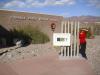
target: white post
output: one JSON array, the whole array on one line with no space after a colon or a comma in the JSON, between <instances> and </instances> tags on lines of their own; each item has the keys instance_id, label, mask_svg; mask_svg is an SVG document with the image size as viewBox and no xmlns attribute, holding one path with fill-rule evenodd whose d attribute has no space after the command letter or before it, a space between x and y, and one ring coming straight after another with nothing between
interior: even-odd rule
<instances>
[{"instance_id":1,"label":"white post","mask_svg":"<svg viewBox=\"0 0 100 75\"><path fill-rule=\"evenodd\" d=\"M63 56L63 49L65 48L61 47L61 52L60 50L61 56Z\"/></svg>"},{"instance_id":2,"label":"white post","mask_svg":"<svg viewBox=\"0 0 100 75\"><path fill-rule=\"evenodd\" d=\"M66 24L66 20L64 24L65 24L65 34L66 32L66 27L67 29Z\"/></svg>"},{"instance_id":3,"label":"white post","mask_svg":"<svg viewBox=\"0 0 100 75\"><path fill-rule=\"evenodd\" d=\"M64 57L66 57L66 51L67 53L66 49L66 45L64 48Z\"/></svg>"},{"instance_id":4,"label":"white post","mask_svg":"<svg viewBox=\"0 0 100 75\"><path fill-rule=\"evenodd\" d=\"M70 53L71 57L73 56L72 53L73 49L72 51L73 43L73 22L71 22L71 52L70 50L71 54Z\"/></svg>"},{"instance_id":5,"label":"white post","mask_svg":"<svg viewBox=\"0 0 100 75\"><path fill-rule=\"evenodd\" d=\"M69 26L70 22L68 20L68 34L69 32Z\"/></svg>"},{"instance_id":6,"label":"white post","mask_svg":"<svg viewBox=\"0 0 100 75\"><path fill-rule=\"evenodd\" d=\"M64 55L66 58L66 45L64 48ZM64 33L66 33L66 20L65 22L64 25L65 23L64 28L65 28Z\"/></svg>"},{"instance_id":7,"label":"white post","mask_svg":"<svg viewBox=\"0 0 100 75\"><path fill-rule=\"evenodd\" d=\"M69 47L67 47L67 55L69 58ZM67 24L68 24L68 34L69 32L69 23L70 25L69 20Z\"/></svg>"},{"instance_id":8,"label":"white post","mask_svg":"<svg viewBox=\"0 0 100 75\"><path fill-rule=\"evenodd\" d=\"M79 56L79 25L80 25L78 21L78 23L77 27L78 25L77 30L77 56Z\"/></svg>"},{"instance_id":9,"label":"white post","mask_svg":"<svg viewBox=\"0 0 100 75\"><path fill-rule=\"evenodd\" d=\"M75 21L75 25L74 28L75 26L74 31L74 57L76 53L76 23Z\"/></svg>"},{"instance_id":10,"label":"white post","mask_svg":"<svg viewBox=\"0 0 100 75\"><path fill-rule=\"evenodd\" d=\"M63 33L64 26L63 28L64 25L64 22L62 20L61 27L61 33ZM63 49L65 48L61 47L61 56L63 56Z\"/></svg>"},{"instance_id":11,"label":"white post","mask_svg":"<svg viewBox=\"0 0 100 75\"><path fill-rule=\"evenodd\" d=\"M63 28L64 22L62 20L61 27L61 33L63 33Z\"/></svg>"}]
</instances>

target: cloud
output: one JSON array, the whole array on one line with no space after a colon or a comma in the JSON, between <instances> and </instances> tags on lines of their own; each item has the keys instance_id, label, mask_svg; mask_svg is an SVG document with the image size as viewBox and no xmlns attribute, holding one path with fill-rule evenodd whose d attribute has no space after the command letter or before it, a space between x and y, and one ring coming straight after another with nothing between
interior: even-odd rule
<instances>
[{"instance_id":1,"label":"cloud","mask_svg":"<svg viewBox=\"0 0 100 75\"><path fill-rule=\"evenodd\" d=\"M16 0L9 2L5 3L3 7L5 8L10 7L21 7L25 6L25 3L21 1L17 0Z\"/></svg>"},{"instance_id":2,"label":"cloud","mask_svg":"<svg viewBox=\"0 0 100 75\"><path fill-rule=\"evenodd\" d=\"M41 0L43 1L39 0L12 0L8 2L7 2L2 6L3 8L16 7L38 7L51 6L56 6L67 5L71 5L75 4L75 0Z\"/></svg>"},{"instance_id":3,"label":"cloud","mask_svg":"<svg viewBox=\"0 0 100 75\"><path fill-rule=\"evenodd\" d=\"M100 8L100 0L88 0L89 6L95 6L96 8Z\"/></svg>"},{"instance_id":4,"label":"cloud","mask_svg":"<svg viewBox=\"0 0 100 75\"><path fill-rule=\"evenodd\" d=\"M59 0L61 1L56 1L55 4L58 5L62 5L67 4L68 5L72 5L76 2L73 0Z\"/></svg>"}]
</instances>

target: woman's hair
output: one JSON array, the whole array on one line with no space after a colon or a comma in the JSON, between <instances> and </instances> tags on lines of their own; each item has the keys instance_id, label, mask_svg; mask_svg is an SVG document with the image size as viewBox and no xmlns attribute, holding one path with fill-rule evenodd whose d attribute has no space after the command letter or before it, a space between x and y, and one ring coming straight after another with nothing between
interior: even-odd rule
<instances>
[{"instance_id":1,"label":"woman's hair","mask_svg":"<svg viewBox=\"0 0 100 75\"><path fill-rule=\"evenodd\" d=\"M81 33L82 31L86 32L89 30L85 28L81 28L80 31Z\"/></svg>"}]
</instances>

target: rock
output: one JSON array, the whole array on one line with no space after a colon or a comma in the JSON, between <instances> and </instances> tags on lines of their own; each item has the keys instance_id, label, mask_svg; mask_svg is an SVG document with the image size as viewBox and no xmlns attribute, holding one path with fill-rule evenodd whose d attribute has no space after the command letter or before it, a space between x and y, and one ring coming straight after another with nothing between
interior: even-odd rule
<instances>
[{"instance_id":1,"label":"rock","mask_svg":"<svg viewBox=\"0 0 100 75\"><path fill-rule=\"evenodd\" d=\"M7 54L8 59L9 58L12 58L12 54L8 53L10 54Z\"/></svg>"}]
</instances>

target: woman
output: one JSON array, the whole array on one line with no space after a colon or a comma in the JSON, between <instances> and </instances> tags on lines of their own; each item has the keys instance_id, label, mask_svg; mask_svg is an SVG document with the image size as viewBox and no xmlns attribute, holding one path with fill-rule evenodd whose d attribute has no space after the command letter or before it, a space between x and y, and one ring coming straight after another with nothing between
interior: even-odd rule
<instances>
[{"instance_id":1,"label":"woman","mask_svg":"<svg viewBox=\"0 0 100 75\"><path fill-rule=\"evenodd\" d=\"M80 48L79 52L82 56L83 57L87 59L86 52L86 31L89 31L85 29L81 29L81 30L79 34L80 44Z\"/></svg>"}]
</instances>

